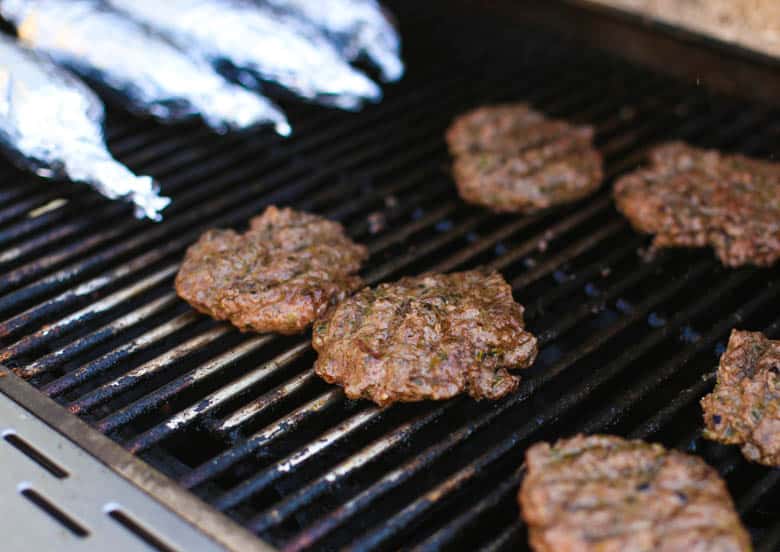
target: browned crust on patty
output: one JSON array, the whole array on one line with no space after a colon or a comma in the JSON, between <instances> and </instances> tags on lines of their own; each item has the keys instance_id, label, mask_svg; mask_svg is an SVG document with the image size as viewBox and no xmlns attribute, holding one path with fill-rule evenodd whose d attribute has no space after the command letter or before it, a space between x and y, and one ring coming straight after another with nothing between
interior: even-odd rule
<instances>
[{"instance_id":1,"label":"browned crust on patty","mask_svg":"<svg viewBox=\"0 0 780 552\"><path fill-rule=\"evenodd\" d=\"M626 175L616 182L614 192L617 207L639 232L654 234L654 247L697 247L712 246L723 264L730 267L746 265L770 266L780 258L780 164L756 160L739 155L726 155L716 151L699 149L680 142L671 142L655 148L650 153L650 166Z\"/></svg>"},{"instance_id":2,"label":"browned crust on patty","mask_svg":"<svg viewBox=\"0 0 780 552\"><path fill-rule=\"evenodd\" d=\"M447 131L446 138L450 151L454 157L453 173L459 193L465 201L484 206L499 212L531 212L580 199L594 192L600 186L603 176L601 155L593 146L594 128L587 126L576 126L564 121L547 119L524 103L480 107L456 118Z\"/></svg>"},{"instance_id":3,"label":"browned crust on patty","mask_svg":"<svg viewBox=\"0 0 780 552\"><path fill-rule=\"evenodd\" d=\"M252 219L248 231L241 235L231 230L208 230L188 250L175 281L177 294L198 310L220 320L228 320L242 331L271 332L290 334L301 332L331 305L337 303L363 284L355 274L368 255L365 247L350 241L340 224L311 214L270 205L263 214Z\"/></svg>"},{"instance_id":4,"label":"browned crust on patty","mask_svg":"<svg viewBox=\"0 0 780 552\"><path fill-rule=\"evenodd\" d=\"M531 366L537 354L536 337L524 330L523 307L514 301L511 288L499 273L477 270L450 274L428 274L364 289L338 305L314 325L313 344L319 355L314 369L326 381L341 385L350 399L367 398L381 405L430 399L446 399L466 392L476 399L497 399L515 390L520 379L507 371Z\"/></svg>"},{"instance_id":5,"label":"browned crust on patty","mask_svg":"<svg viewBox=\"0 0 780 552\"><path fill-rule=\"evenodd\" d=\"M726 486L716 471L699 458L653 444L605 435L579 435L554 443L537 443L526 452L527 472L518 495L523 517L528 524L531 547L537 552L621 552L625 551L670 552L738 552L751 550L750 538L740 521Z\"/></svg>"},{"instance_id":6,"label":"browned crust on patty","mask_svg":"<svg viewBox=\"0 0 780 552\"><path fill-rule=\"evenodd\" d=\"M704 411L705 437L726 444L740 445L744 456L749 460L769 466L780 467L780 340L770 340L763 333L732 330L727 349L721 357L717 375L717 383L713 392L702 399L701 403Z\"/></svg>"}]
</instances>

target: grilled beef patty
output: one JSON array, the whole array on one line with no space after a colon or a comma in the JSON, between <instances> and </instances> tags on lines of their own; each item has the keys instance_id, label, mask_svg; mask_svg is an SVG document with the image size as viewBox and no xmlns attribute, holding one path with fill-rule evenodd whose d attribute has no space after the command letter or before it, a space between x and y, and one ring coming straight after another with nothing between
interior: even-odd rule
<instances>
[{"instance_id":1,"label":"grilled beef patty","mask_svg":"<svg viewBox=\"0 0 780 552\"><path fill-rule=\"evenodd\" d=\"M529 367L537 355L536 337L524 330L523 307L514 301L511 288L499 273L478 271L449 274L430 274L417 277L406 277L397 282L364 289L338 305L314 326L313 345L319 355L314 369L326 381L342 385L349 399L367 398L381 405L430 399L446 399L465 392L476 398L497 399L515 390L520 380L507 370Z\"/></svg>"},{"instance_id":2,"label":"grilled beef patty","mask_svg":"<svg viewBox=\"0 0 780 552\"><path fill-rule=\"evenodd\" d=\"M548 119L525 104L507 104L479 108L458 117L447 130L446 138L450 151L455 158L453 171L456 184L461 196L465 201L484 206L499 212L531 212L562 203L574 201L590 194L598 188L603 178L601 154L593 147L593 128L588 126L575 126L563 121Z\"/></svg>"},{"instance_id":3,"label":"grilled beef patty","mask_svg":"<svg viewBox=\"0 0 780 552\"><path fill-rule=\"evenodd\" d=\"M527 473L518 496L523 516L528 525L531 547L538 552L641 552L735 552L751 550L750 537L741 524L727 489L717 472L698 457L666 449L660 445L602 435L586 436L580 435L551 444L539 442L526 452Z\"/></svg>"},{"instance_id":4,"label":"grilled beef patty","mask_svg":"<svg viewBox=\"0 0 780 552\"><path fill-rule=\"evenodd\" d=\"M650 154L651 165L623 177L616 183L614 193L617 206L638 231L655 235L654 247L701 247L711 245L724 265L734 267L749 264L768 266L780 259L780 164L755 160L739 155L726 155L718 152L698 149L683 143L675 142L656 147Z\"/></svg>"},{"instance_id":5,"label":"grilled beef patty","mask_svg":"<svg viewBox=\"0 0 780 552\"><path fill-rule=\"evenodd\" d=\"M198 310L220 320L228 320L242 331L273 332L292 334L301 332L331 305L343 299L363 283L356 273L367 256L366 248L351 241L340 224L303 212L271 206L261 215L252 219L247 233L239 234L231 230L209 230L188 250L176 279L177 294Z\"/></svg>"},{"instance_id":6,"label":"grilled beef patty","mask_svg":"<svg viewBox=\"0 0 780 552\"><path fill-rule=\"evenodd\" d=\"M749 460L770 466L780 467L780 340L769 340L763 333L732 330L727 349L721 357L714 391L702 399L701 403L704 411L705 437L727 444L740 444L745 457Z\"/></svg>"}]
</instances>

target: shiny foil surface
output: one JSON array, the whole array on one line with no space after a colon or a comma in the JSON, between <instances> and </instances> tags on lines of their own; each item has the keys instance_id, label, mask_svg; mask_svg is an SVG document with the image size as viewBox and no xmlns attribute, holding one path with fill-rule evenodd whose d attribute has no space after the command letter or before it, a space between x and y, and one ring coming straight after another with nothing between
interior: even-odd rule
<instances>
[{"instance_id":1,"label":"shiny foil surface","mask_svg":"<svg viewBox=\"0 0 780 552\"><path fill-rule=\"evenodd\" d=\"M111 4L163 34L191 55L200 55L216 63L227 62L236 68L253 73L264 80L275 82L303 98L345 109L358 109L364 101L377 101L381 99L381 90L378 85L348 63L324 33L306 20L281 13L269 6L246 0L110 0Z\"/></svg>"},{"instance_id":2,"label":"shiny foil surface","mask_svg":"<svg viewBox=\"0 0 780 552\"><path fill-rule=\"evenodd\" d=\"M47 58L19 45L10 37L0 34L0 143L18 164L45 178L67 179L88 184L108 198L125 200L136 204L136 216L160 220L160 211L170 203L169 198L159 196L156 184L149 176L137 176L112 157L104 141L102 125L104 116L104 108L98 97L73 75L57 66Z\"/></svg>"},{"instance_id":3,"label":"shiny foil surface","mask_svg":"<svg viewBox=\"0 0 780 552\"><path fill-rule=\"evenodd\" d=\"M50 56L57 62L113 90L133 112L155 116L166 123L200 115L207 124L219 133L272 123L280 134L289 134L289 126L283 113L266 98L225 81L205 60L193 59L168 41L127 16L112 9L100 0L3 0L0 4L0 15L16 26L20 40L28 46Z\"/></svg>"},{"instance_id":4,"label":"shiny foil surface","mask_svg":"<svg viewBox=\"0 0 780 552\"><path fill-rule=\"evenodd\" d=\"M337 45L344 56L351 61L366 58L378 68L384 81L398 81L404 73L404 65L400 55L400 39L393 25L388 19L381 5L375 0L258 0L290 14L307 20L328 34Z\"/></svg>"}]
</instances>

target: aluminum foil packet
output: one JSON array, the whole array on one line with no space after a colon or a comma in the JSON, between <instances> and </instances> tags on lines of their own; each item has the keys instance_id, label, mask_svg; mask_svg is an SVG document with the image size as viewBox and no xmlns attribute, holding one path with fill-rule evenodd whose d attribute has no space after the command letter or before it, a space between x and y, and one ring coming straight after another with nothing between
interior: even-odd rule
<instances>
[{"instance_id":1,"label":"aluminum foil packet","mask_svg":"<svg viewBox=\"0 0 780 552\"><path fill-rule=\"evenodd\" d=\"M193 59L165 39L98 0L3 0L0 4L0 15L16 26L19 39L28 46L51 57L57 62L113 90L132 112L151 115L165 122L171 122L200 115L207 124L220 133L272 123L280 134L289 135L290 128L283 113L266 98L226 81L204 60Z\"/></svg>"},{"instance_id":2,"label":"aluminum foil packet","mask_svg":"<svg viewBox=\"0 0 780 552\"><path fill-rule=\"evenodd\" d=\"M387 82L398 81L404 74L404 65L400 55L401 41L395 28L388 18L381 5L375 0L257 0L282 11L307 20L325 32L334 42L340 50L343 56L352 61L365 58L376 66L380 71L382 79Z\"/></svg>"},{"instance_id":3,"label":"aluminum foil packet","mask_svg":"<svg viewBox=\"0 0 780 552\"><path fill-rule=\"evenodd\" d=\"M158 196L158 189L151 177L135 175L111 156L104 141L103 130L104 107L99 98L76 77L55 65L52 61L20 45L8 36L0 35L0 144L16 163L45 178L67 179L88 184L108 198L130 201L136 205L136 216L160 220L160 211L169 204L170 198Z\"/></svg>"},{"instance_id":4,"label":"aluminum foil packet","mask_svg":"<svg viewBox=\"0 0 780 552\"><path fill-rule=\"evenodd\" d=\"M311 23L249 0L110 0L110 4L165 35L183 50L206 58L214 63L227 63L239 70L253 74L264 80L277 83L303 98L344 109L358 109L364 101L379 101L382 94L378 85L348 63L325 35Z\"/></svg>"}]
</instances>

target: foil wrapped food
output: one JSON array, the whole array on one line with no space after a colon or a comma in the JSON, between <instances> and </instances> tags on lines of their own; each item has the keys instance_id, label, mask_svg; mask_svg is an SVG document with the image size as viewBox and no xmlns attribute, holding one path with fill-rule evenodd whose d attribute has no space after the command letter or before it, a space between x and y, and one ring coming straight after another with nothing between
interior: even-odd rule
<instances>
[{"instance_id":1,"label":"foil wrapped food","mask_svg":"<svg viewBox=\"0 0 780 552\"><path fill-rule=\"evenodd\" d=\"M243 129L272 123L280 134L289 134L290 128L283 113L264 97L226 81L204 60L193 59L168 41L98 0L3 0L0 4L0 15L16 26L19 39L28 46L50 56L57 62L113 90L132 111L153 116L164 121L174 121L200 115L206 123L218 132Z\"/></svg>"},{"instance_id":2,"label":"foil wrapped food","mask_svg":"<svg viewBox=\"0 0 780 552\"><path fill-rule=\"evenodd\" d=\"M137 176L111 156L104 141L102 125L105 110L99 98L76 77L55 65L52 61L18 44L10 37L0 34L0 144L18 164L45 178L67 179L88 184L108 198L126 200L135 204L137 216L160 220L160 211L169 204L169 198L159 196L156 184L149 176Z\"/></svg>"},{"instance_id":3,"label":"foil wrapped food","mask_svg":"<svg viewBox=\"0 0 780 552\"><path fill-rule=\"evenodd\" d=\"M380 70L382 79L387 82L399 80L404 72L404 65L400 55L400 40L396 30L379 3L375 0L261 0L267 4L306 20L326 32L347 59L354 61L365 58L372 63Z\"/></svg>"},{"instance_id":4,"label":"foil wrapped food","mask_svg":"<svg viewBox=\"0 0 780 552\"><path fill-rule=\"evenodd\" d=\"M111 4L166 36L183 50L206 58L215 63L227 63L237 69L279 84L305 99L346 109L358 109L364 101L378 101L381 97L381 90L378 85L348 63L325 35L311 23L250 0L110 0Z\"/></svg>"}]
</instances>

